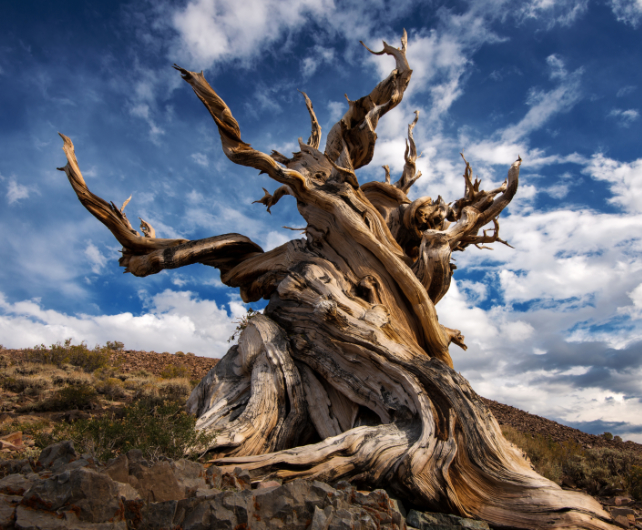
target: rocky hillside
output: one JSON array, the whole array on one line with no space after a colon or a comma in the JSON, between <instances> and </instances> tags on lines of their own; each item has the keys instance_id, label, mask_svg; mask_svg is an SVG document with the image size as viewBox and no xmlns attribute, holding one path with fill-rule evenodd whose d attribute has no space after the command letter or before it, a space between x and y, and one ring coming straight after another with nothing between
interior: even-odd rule
<instances>
[{"instance_id":1,"label":"rocky hillside","mask_svg":"<svg viewBox=\"0 0 642 530\"><path fill-rule=\"evenodd\" d=\"M500 425L507 425L525 434L538 434L551 439L556 442L574 441L586 449L597 448L607 448L632 451L642 454L642 445L631 441L607 440L604 436L588 434L579 430L539 416L528 413L514 407L491 400L482 398L490 409Z\"/></svg>"},{"instance_id":2,"label":"rocky hillside","mask_svg":"<svg viewBox=\"0 0 642 530\"><path fill-rule=\"evenodd\" d=\"M256 482L240 469L226 475L208 465L180 459L193 440L193 420L181 410L191 389L218 361L180 352L176 354L59 345L57 350L0 350L0 528L199 528L219 523L226 528L405 528L488 528L485 524L442 515L406 511L384 491L358 491L347 484L326 484L298 481L286 485ZM507 405L484 399L511 441L521 447L540 473L568 488L582 489L596 496L622 527L642 528L642 445L585 433ZM114 514L96 509L92 491L107 497ZM283 498L278 510L264 501ZM172 442L160 438L168 431ZM224 511L226 519L216 519Z\"/></svg>"}]
</instances>

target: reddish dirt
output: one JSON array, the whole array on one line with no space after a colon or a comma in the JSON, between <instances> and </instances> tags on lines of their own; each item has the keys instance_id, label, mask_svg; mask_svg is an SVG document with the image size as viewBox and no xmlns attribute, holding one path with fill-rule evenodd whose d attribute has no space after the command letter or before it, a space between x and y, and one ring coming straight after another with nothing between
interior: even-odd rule
<instances>
[{"instance_id":1,"label":"reddish dirt","mask_svg":"<svg viewBox=\"0 0 642 530\"><path fill-rule=\"evenodd\" d=\"M201 379L215 366L219 359L194 356L190 355L178 356L174 354L127 350L122 350L113 354L110 359L111 363L118 365L124 373L128 373L143 369L153 374L158 376L166 366L172 365L178 367L185 367L189 372L191 379Z\"/></svg>"},{"instance_id":2,"label":"reddish dirt","mask_svg":"<svg viewBox=\"0 0 642 530\"><path fill-rule=\"evenodd\" d=\"M130 373L142 369L154 375L158 376L166 366L171 365L178 367L185 367L188 371L188 378L201 380L208 372L211 368L215 366L219 359L200 357L192 355L187 355L180 356L168 353L162 353L142 351L126 350L120 350L113 353L110 357L110 363L119 367L125 373ZM3 349L0 354L9 356L15 359L25 360L28 350L21 350Z\"/></svg>"}]
</instances>

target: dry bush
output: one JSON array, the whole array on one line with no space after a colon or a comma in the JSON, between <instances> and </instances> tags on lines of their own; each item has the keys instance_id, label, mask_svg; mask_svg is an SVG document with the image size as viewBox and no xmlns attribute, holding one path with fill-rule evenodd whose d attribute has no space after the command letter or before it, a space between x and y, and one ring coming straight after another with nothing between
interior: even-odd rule
<instances>
[{"instance_id":1,"label":"dry bush","mask_svg":"<svg viewBox=\"0 0 642 530\"><path fill-rule=\"evenodd\" d=\"M185 378L189 377L190 373L189 369L186 367L181 365L177 366L171 364L164 367L160 374L160 378L166 379Z\"/></svg>"},{"instance_id":2,"label":"dry bush","mask_svg":"<svg viewBox=\"0 0 642 530\"><path fill-rule=\"evenodd\" d=\"M112 366L106 366L100 368L93 373L94 377L100 380L105 380L111 378L115 378L124 381L131 377L129 374L125 374L121 372L119 368Z\"/></svg>"},{"instance_id":3,"label":"dry bush","mask_svg":"<svg viewBox=\"0 0 642 530\"><path fill-rule=\"evenodd\" d=\"M108 397L113 400L115 398L121 398L126 395L125 388L123 382L119 379L111 377L102 380L98 380L95 385L96 390L100 393Z\"/></svg>"},{"instance_id":4,"label":"dry bush","mask_svg":"<svg viewBox=\"0 0 642 530\"><path fill-rule=\"evenodd\" d=\"M559 443L539 434L524 434L509 426L503 425L502 430L506 439L518 446L531 461L537 472L555 482L560 483L562 478L593 495L613 495L619 490L627 490L633 495L642 495L642 456L631 451L606 448L584 449L578 443L571 441Z\"/></svg>"},{"instance_id":5,"label":"dry bush","mask_svg":"<svg viewBox=\"0 0 642 530\"><path fill-rule=\"evenodd\" d=\"M184 399L188 397L191 392L192 388L189 378L174 378L172 379L166 379L158 383L159 393L163 396L172 399Z\"/></svg>"},{"instance_id":6,"label":"dry bush","mask_svg":"<svg viewBox=\"0 0 642 530\"><path fill-rule=\"evenodd\" d=\"M73 440L75 447L82 452L92 452L99 460L105 460L133 449L140 449L147 460L155 460L163 457L176 459L184 457L186 452L194 446L206 446L215 437L195 429L196 418L186 413L182 403L170 400L141 400L124 407L124 415L120 417L105 415L77 421L72 424L57 424L50 435L39 440L39 446L44 447L50 443L69 439Z\"/></svg>"},{"instance_id":7,"label":"dry bush","mask_svg":"<svg viewBox=\"0 0 642 530\"><path fill-rule=\"evenodd\" d=\"M629 479L628 490L631 493L632 497L638 501L642 501L642 466L638 465L634 465L632 469Z\"/></svg>"},{"instance_id":8,"label":"dry bush","mask_svg":"<svg viewBox=\"0 0 642 530\"><path fill-rule=\"evenodd\" d=\"M0 381L3 388L12 392L19 393L24 393L28 395L39 395L47 389L52 387L52 383L51 378L45 375L33 375L29 376L19 375L11 375L3 376Z\"/></svg>"},{"instance_id":9,"label":"dry bush","mask_svg":"<svg viewBox=\"0 0 642 530\"><path fill-rule=\"evenodd\" d=\"M140 389L148 385L157 385L157 381L155 377L147 375L149 376L132 376L127 379L124 383L124 387L129 390L132 390L136 392Z\"/></svg>"},{"instance_id":10,"label":"dry bush","mask_svg":"<svg viewBox=\"0 0 642 530\"><path fill-rule=\"evenodd\" d=\"M27 359L32 362L46 364L52 364L58 366L69 364L80 367L87 372L92 372L104 366L108 366L110 354L112 350L106 347L97 346L90 350L84 342L77 345L71 343L72 339L67 339L64 344L58 343L52 345L48 348L43 344L27 351Z\"/></svg>"},{"instance_id":11,"label":"dry bush","mask_svg":"<svg viewBox=\"0 0 642 530\"><path fill-rule=\"evenodd\" d=\"M123 343L119 341L107 341L105 347L114 351L122 351L124 348L124 343Z\"/></svg>"},{"instance_id":12,"label":"dry bush","mask_svg":"<svg viewBox=\"0 0 642 530\"><path fill-rule=\"evenodd\" d=\"M158 380L149 378L144 381L140 381L138 385L134 390L134 399L138 400L143 399L155 399L160 396Z\"/></svg>"},{"instance_id":13,"label":"dry bush","mask_svg":"<svg viewBox=\"0 0 642 530\"><path fill-rule=\"evenodd\" d=\"M82 371L73 371L71 372L65 371L62 373L53 375L52 380L54 385L59 386L68 385L72 386L87 385L93 385L94 381L93 376Z\"/></svg>"}]
</instances>

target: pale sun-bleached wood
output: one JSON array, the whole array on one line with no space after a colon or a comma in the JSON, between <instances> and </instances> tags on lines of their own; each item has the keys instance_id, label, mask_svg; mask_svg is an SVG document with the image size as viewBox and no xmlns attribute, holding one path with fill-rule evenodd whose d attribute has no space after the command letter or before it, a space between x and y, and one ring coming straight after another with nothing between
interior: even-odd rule
<instances>
[{"instance_id":1,"label":"pale sun-bleached wood","mask_svg":"<svg viewBox=\"0 0 642 530\"><path fill-rule=\"evenodd\" d=\"M453 273L452 253L497 242L508 244L500 238L498 217L518 190L520 158L509 169L506 182L496 189L484 192L465 158L464 197L448 205L441 197L410 199L407 194L421 174L416 170L417 151L413 135L420 114L409 124L403 173L393 185L388 165L384 181L359 184L357 170L372 161L380 119L400 103L413 73L406 58L407 37L405 31L398 49L385 43L381 53L395 57L395 69L366 96L348 103L347 113L330 129L324 150L320 150L321 130L309 96L302 92L313 130L306 144L299 138L299 151L288 157L278 152L262 153L241 139L241 130L231 111L201 74L176 66L212 116L219 132L223 151L232 162L261 171L281 185L272 193L266 190L259 202L270 210L283 197L292 196L306 224L303 237L266 252L244 235L228 234L196 241L157 238L153 226L141 220L141 235L133 229L121 209L91 193L82 177L70 139L62 135L68 163L63 169L82 204L112 232L123 246L122 267L139 277L196 263L220 268L222 283L239 288L243 301L270 300L264 312L247 320L238 342L197 386L188 400L187 409L198 416L197 427L217 435L211 445L196 448L226 470L242 465L255 477L346 479L363 486L388 486L415 505L487 520L497 527L612 529L608 515L595 500L583 494L567 491L535 473L520 451L503 438L498 423L465 379L454 370L449 350L450 343L466 348L461 331L440 325L435 306L449 289Z\"/></svg>"}]
</instances>

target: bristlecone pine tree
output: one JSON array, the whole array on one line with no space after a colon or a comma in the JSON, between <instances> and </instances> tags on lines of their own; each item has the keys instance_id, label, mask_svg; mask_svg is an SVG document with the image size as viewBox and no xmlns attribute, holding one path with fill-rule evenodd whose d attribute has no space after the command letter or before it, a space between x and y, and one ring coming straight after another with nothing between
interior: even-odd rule
<instances>
[{"instance_id":1,"label":"bristlecone pine tree","mask_svg":"<svg viewBox=\"0 0 642 530\"><path fill-rule=\"evenodd\" d=\"M304 237L266 252L244 235L228 234L195 241L157 238L151 225L141 220L142 235L134 230L121 209L91 193L82 177L71 140L61 134L68 163L63 169L82 204L112 232L123 247L120 265L138 277L197 263L219 268L224 284L239 288L244 301L270 300L264 312L248 319L237 343L199 384L188 401L188 409L199 416L197 427L217 434L208 450L214 462L225 468L244 467L256 477L339 479L391 489L414 505L484 519L497 526L521 528L611 528L609 516L592 497L563 489L537 474L519 450L505 440L494 417L467 382L454 368L448 348L452 342L466 349L460 331L440 326L435 306L447 292L453 275L452 252L502 241L497 218L517 192L520 158L511 166L503 186L484 192L465 159L464 197L448 205L441 198L409 200L407 193L420 174L416 170L417 154L412 132L418 117L409 126L403 174L394 184L387 166L384 182L358 183L355 171L371 162L377 137L375 130L381 117L399 104L413 74L406 58L407 37L404 31L400 50L385 43L382 52L395 58L397 67L365 97L349 103L349 110L330 130L324 151L320 151L321 130L308 97L303 94L312 122L312 135L291 158L275 151L267 155L245 143L234 115L201 74L175 66L211 114L220 134L223 151L232 162L264 172L282 186L258 200L270 210L284 194L294 197L306 224Z\"/></svg>"}]
</instances>

